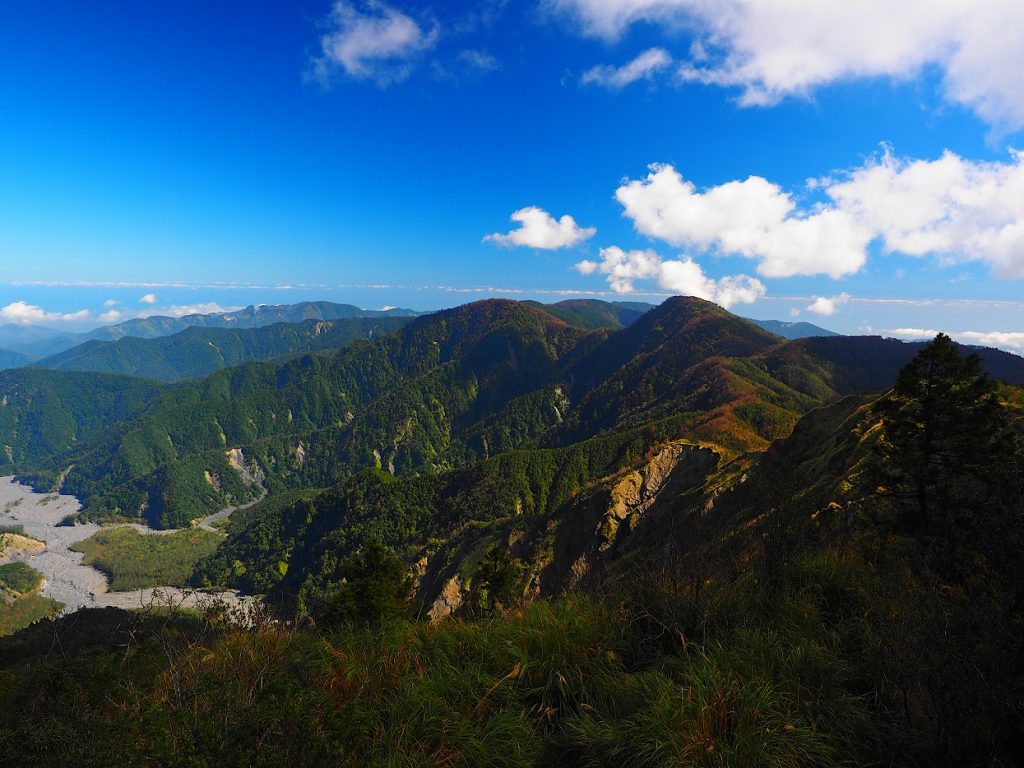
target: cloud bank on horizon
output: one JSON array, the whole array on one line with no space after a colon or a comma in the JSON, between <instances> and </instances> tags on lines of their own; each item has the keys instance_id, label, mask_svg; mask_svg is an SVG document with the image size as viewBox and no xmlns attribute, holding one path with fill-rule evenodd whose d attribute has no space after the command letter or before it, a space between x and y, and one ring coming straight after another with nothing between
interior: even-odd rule
<instances>
[{"instance_id":1,"label":"cloud bank on horizon","mask_svg":"<svg viewBox=\"0 0 1024 768\"><path fill-rule=\"evenodd\" d=\"M12 302L0 308L0 324L35 326L51 324L80 325L110 324L131 319L155 316L180 317L195 314L218 314L237 310L242 307L232 306L225 307L215 302L204 302L186 305L173 304L163 307L152 307L153 302L145 302L150 308L131 311L121 311L113 308L118 302L112 299L104 302L103 306L107 311L92 311L86 308L70 312L49 311L39 306L20 300Z\"/></svg>"}]
</instances>

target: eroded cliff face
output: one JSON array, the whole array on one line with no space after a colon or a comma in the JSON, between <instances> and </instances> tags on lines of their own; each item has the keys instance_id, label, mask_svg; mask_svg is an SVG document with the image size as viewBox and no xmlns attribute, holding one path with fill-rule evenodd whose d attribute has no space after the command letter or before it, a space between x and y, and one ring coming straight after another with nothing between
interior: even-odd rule
<instances>
[{"instance_id":1,"label":"eroded cliff face","mask_svg":"<svg viewBox=\"0 0 1024 768\"><path fill-rule=\"evenodd\" d=\"M682 442L672 442L664 445L645 463L612 478L587 494L580 495L562 511L554 541L553 557L540 574L542 594L551 594L576 587L616 558L642 544L638 539L655 535L667 517L672 515L675 502L684 494L701 488L709 475L717 468L721 457L714 449Z\"/></svg>"},{"instance_id":2,"label":"eroded cliff face","mask_svg":"<svg viewBox=\"0 0 1024 768\"><path fill-rule=\"evenodd\" d=\"M467 532L430 555L421 565L418 596L431 618L442 618L458 609L472 585L471 565L483 549L497 544L525 568L522 580L524 597L550 596L578 586L628 551L659 535L681 497L701 491L709 475L718 468L721 455L709 447L678 441L664 444L645 461L589 488L556 511L549 519L519 521L496 529Z\"/></svg>"}]
</instances>

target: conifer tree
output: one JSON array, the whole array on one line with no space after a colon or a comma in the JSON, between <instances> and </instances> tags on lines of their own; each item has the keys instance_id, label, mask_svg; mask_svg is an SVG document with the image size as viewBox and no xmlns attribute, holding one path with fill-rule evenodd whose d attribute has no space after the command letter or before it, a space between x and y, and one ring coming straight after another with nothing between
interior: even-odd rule
<instances>
[{"instance_id":1,"label":"conifer tree","mask_svg":"<svg viewBox=\"0 0 1024 768\"><path fill-rule=\"evenodd\" d=\"M372 624L405 616L409 608L411 585L403 563L392 550L376 541L371 541L348 559L343 568L344 581L330 599L320 619L321 624L331 628L353 623Z\"/></svg>"}]
</instances>

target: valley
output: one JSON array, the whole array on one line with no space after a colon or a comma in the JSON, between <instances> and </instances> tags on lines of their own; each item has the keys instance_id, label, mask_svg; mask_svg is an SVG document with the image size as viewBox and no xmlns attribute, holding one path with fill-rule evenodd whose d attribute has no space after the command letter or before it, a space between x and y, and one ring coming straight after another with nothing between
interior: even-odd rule
<instances>
[{"instance_id":1,"label":"valley","mask_svg":"<svg viewBox=\"0 0 1024 768\"><path fill-rule=\"evenodd\" d=\"M4 2L0 30L0 768L1024 768L1024 29L1021 0L466 0L310 0L279 2Z\"/></svg>"},{"instance_id":2,"label":"valley","mask_svg":"<svg viewBox=\"0 0 1024 768\"><path fill-rule=\"evenodd\" d=\"M59 524L68 515L75 515L80 503L73 497L57 494L41 494L17 483L13 477L2 477L0 481L0 526L16 526L22 528L27 536L46 544L43 550L13 554L12 561L25 563L43 575L42 595L61 604L61 613L70 613L84 607L118 607L128 609L158 604L173 604L185 607L196 606L212 599L238 602L236 593L226 592L211 596L177 587L159 586L116 592L108 591L108 578L97 569L82 564L82 554L73 550L73 546L100 531L102 527L93 523L64 526ZM157 531L139 524L125 525L144 535L167 535L170 531Z\"/></svg>"},{"instance_id":3,"label":"valley","mask_svg":"<svg viewBox=\"0 0 1024 768\"><path fill-rule=\"evenodd\" d=\"M985 717L1001 717L1006 691L996 672L1016 644L1014 594L1024 537L1019 504L1024 495L1024 359L995 349L960 347L941 334L929 343L819 334L788 340L700 298L674 297L653 308L576 301L552 305L489 299L421 316L319 349L221 368L200 379L162 382L103 372L20 369L0 373L0 443L7 447L0 526L24 532L26 547L13 556L43 574L40 598L63 603L62 616L39 620L45 603L25 603L23 630L0 642L0 653L38 665L41 633L57 633L92 654L138 643L133 659L165 669L190 690L188 714L135 672L123 672L123 707L148 708L162 725L117 721L137 736L143 757L160 728L199 730L203 707L230 713L228 731L244 741L249 727L221 671L204 678L204 662L262 678L255 659L276 659L269 689L256 684L274 728L299 728L271 691L309 678L289 696L320 713L373 711L408 752L402 717L361 687L336 710L318 699L407 656L432 669L422 680L402 665L377 682L384 696L438 684L420 738L435 741L452 717L496 728L509 713L541 736L542 749L582 749L623 738L628 718L649 718L683 682L711 681L701 712L725 694L746 722L784 728L783 748L812 765L846 753L929 755L934 728L923 708L979 706ZM948 671L950 684L929 680L931 646L940 620L956 625L937 653L972 662L988 689ZM492 716L466 713L459 701L485 708L490 692L521 676L542 687L509 689ZM756 726L724 728L717 749L742 732L746 750L773 750ZM924 460L915 442L921 419L943 425ZM105 697L91 664L69 656L67 669ZM589 657L607 659L615 693L581 667ZM313 741L325 756L339 754L322 734L341 732L316 715ZM451 674L467 664L477 676L466 699ZM990 626L991 646L972 647L967 626ZM383 749L373 735L360 731L347 749ZM648 749L659 730L648 724L630 749ZM300 759L299 741L277 742L287 759ZM957 750L972 749L970 727L956 732ZM53 706L26 687L11 695ZM737 667L750 670L741 687L730 689ZM917 500L922 492L932 506L923 522ZM452 648L491 665L444 655ZM904 694L926 702L902 710ZM307 652L326 661L306 669Z\"/></svg>"}]
</instances>

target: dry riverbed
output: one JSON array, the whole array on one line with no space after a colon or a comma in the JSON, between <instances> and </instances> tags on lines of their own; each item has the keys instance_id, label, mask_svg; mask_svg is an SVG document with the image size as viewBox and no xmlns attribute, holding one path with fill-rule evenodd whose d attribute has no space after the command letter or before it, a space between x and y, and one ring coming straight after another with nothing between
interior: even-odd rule
<instances>
[{"instance_id":1,"label":"dry riverbed","mask_svg":"<svg viewBox=\"0 0 1024 768\"><path fill-rule=\"evenodd\" d=\"M43 551L12 551L4 555L12 560L21 560L43 574L42 594L64 604L64 613L83 607L115 606L125 608L136 608L154 604L173 604L188 607L199 605L217 598L234 605L245 600L232 592L210 594L166 586L114 593L109 591L106 576L96 569L82 564L83 554L70 550L70 546L89 537L102 528L97 524L87 523L66 527L57 525L66 515L78 513L80 505L73 496L37 493L27 486L15 482L13 477L2 477L0 481L0 525L22 525L26 535L45 542ZM143 533L157 535L168 531L157 531L141 525L133 524L129 526Z\"/></svg>"}]
</instances>

